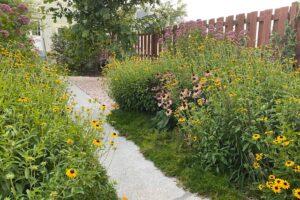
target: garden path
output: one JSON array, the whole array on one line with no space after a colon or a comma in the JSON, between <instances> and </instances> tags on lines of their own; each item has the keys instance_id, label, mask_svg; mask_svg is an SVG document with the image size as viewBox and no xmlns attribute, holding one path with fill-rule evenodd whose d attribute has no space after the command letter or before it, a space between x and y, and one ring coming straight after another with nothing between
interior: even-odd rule
<instances>
[{"instance_id":1,"label":"garden path","mask_svg":"<svg viewBox=\"0 0 300 200\"><path fill-rule=\"evenodd\" d=\"M201 198L191 193L184 190L178 186L175 178L166 177L159 169L157 169L151 161L145 159L140 152L138 147L132 142L123 137L119 137L116 142L117 147L116 151L110 151L106 160L104 161L99 160L107 170L107 174L111 177L112 180L117 182L116 189L119 197L127 196L129 200L203 200L207 198ZM70 77L70 89L75 96L75 101L78 103L75 109L79 109L83 106L92 109L92 115L98 116L99 112L99 104L104 104L108 107L108 113L113 102L109 97L107 93L107 88L105 84L105 79L101 78L100 79L93 77ZM104 130L107 135L112 132L118 132L109 124L104 124ZM89 99L98 97L98 103L89 103Z\"/></svg>"}]
</instances>

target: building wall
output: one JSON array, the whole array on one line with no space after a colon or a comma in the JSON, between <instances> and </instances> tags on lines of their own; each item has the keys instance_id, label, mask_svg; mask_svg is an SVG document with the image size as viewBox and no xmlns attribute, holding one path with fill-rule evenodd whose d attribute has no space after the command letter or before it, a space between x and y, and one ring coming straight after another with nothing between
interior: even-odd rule
<instances>
[{"instance_id":1,"label":"building wall","mask_svg":"<svg viewBox=\"0 0 300 200\"><path fill-rule=\"evenodd\" d=\"M52 50L51 45L52 47L52 43L51 38L54 33L58 33L57 32L59 28L69 26L69 25L66 19L64 18L60 19L58 18L56 22L53 21L52 16L51 14L46 14L46 15L45 19L42 19L42 14L39 14L38 9L39 7L44 6L46 9L52 6L53 6L57 5L55 3L51 4L43 4L43 0L33 0L33 6L31 6L35 9L33 18L36 18L36 20L41 20L41 25L42 31L41 36L44 42L46 51L48 52ZM39 46L41 45L36 45Z\"/></svg>"}]
</instances>

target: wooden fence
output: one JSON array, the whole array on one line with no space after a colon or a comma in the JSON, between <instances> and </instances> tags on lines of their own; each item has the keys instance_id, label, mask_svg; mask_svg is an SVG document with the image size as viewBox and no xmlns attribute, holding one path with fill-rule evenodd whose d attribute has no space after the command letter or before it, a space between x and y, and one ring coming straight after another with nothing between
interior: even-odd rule
<instances>
[{"instance_id":1,"label":"wooden fence","mask_svg":"<svg viewBox=\"0 0 300 200\"><path fill-rule=\"evenodd\" d=\"M241 31L245 31L249 39L248 44L249 47L258 47L266 45L269 43L272 32L276 32L283 36L285 28L285 23L289 22L296 32L297 41L296 56L297 60L300 61L300 29L299 6L299 2L295 2L290 6L284 7L273 10L274 9L270 9L259 12L257 11L245 14L232 15L227 17L222 17L215 19L201 20L202 26L204 23L205 31L210 32L212 26L219 32L223 33L228 33L233 31L238 35ZM137 54L143 57L157 57L162 50L164 39L164 34L139 34L138 41L135 47ZM170 36L174 40L176 36L176 32L179 26L174 26L170 32L174 35Z\"/></svg>"}]
</instances>

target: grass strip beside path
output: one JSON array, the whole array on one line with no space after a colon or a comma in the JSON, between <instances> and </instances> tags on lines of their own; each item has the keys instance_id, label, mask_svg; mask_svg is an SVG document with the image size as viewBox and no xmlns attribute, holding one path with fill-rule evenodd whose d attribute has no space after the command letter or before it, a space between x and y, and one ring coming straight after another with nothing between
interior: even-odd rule
<instances>
[{"instance_id":1,"label":"grass strip beside path","mask_svg":"<svg viewBox=\"0 0 300 200\"><path fill-rule=\"evenodd\" d=\"M164 132L159 132L153 128L152 116L146 114L133 112L127 112L120 110L116 110L108 117L109 122L119 130L121 135L134 142L140 147L140 150L146 158L150 160L168 176L176 177L184 187L193 192L203 196L207 196L214 200L240 200L245 199L241 192L237 190L232 186L231 186L227 177L213 174L204 170L194 162L195 159L190 151L183 147L183 141L179 134L175 130L170 132L162 131Z\"/></svg>"}]
</instances>

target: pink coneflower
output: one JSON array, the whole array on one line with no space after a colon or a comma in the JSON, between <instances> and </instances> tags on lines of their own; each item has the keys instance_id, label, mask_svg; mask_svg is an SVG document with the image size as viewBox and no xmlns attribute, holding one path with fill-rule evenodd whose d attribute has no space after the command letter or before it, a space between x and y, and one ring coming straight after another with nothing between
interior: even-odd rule
<instances>
[{"instance_id":1,"label":"pink coneflower","mask_svg":"<svg viewBox=\"0 0 300 200\"><path fill-rule=\"evenodd\" d=\"M18 5L18 9L22 12L25 13L28 11L28 8L26 4L22 3Z\"/></svg>"},{"instance_id":2,"label":"pink coneflower","mask_svg":"<svg viewBox=\"0 0 300 200\"><path fill-rule=\"evenodd\" d=\"M1 4L0 8L1 10L6 12L9 13L13 13L13 9L8 5L6 4Z\"/></svg>"},{"instance_id":3,"label":"pink coneflower","mask_svg":"<svg viewBox=\"0 0 300 200\"><path fill-rule=\"evenodd\" d=\"M9 33L7 30L0 30L0 35L1 33L2 37L6 38L9 37L10 34Z\"/></svg>"},{"instance_id":4,"label":"pink coneflower","mask_svg":"<svg viewBox=\"0 0 300 200\"><path fill-rule=\"evenodd\" d=\"M22 15L18 18L18 22L22 25L28 25L30 23L30 19L26 16Z\"/></svg>"}]
</instances>

